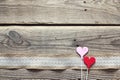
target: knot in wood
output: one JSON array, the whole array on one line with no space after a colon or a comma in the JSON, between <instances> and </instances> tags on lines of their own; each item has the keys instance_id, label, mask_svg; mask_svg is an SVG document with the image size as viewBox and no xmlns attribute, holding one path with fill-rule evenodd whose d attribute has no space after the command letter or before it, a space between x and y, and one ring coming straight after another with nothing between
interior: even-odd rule
<instances>
[{"instance_id":1,"label":"knot in wood","mask_svg":"<svg viewBox=\"0 0 120 80\"><path fill-rule=\"evenodd\" d=\"M18 44L22 44L23 42L21 35L15 31L10 31L8 34L9 38L15 43Z\"/></svg>"},{"instance_id":2,"label":"knot in wood","mask_svg":"<svg viewBox=\"0 0 120 80\"><path fill-rule=\"evenodd\" d=\"M116 40L111 41L111 44L112 46L120 48L120 39L116 39Z\"/></svg>"},{"instance_id":3,"label":"knot in wood","mask_svg":"<svg viewBox=\"0 0 120 80\"><path fill-rule=\"evenodd\" d=\"M5 43L4 46L6 46L12 48L25 48L31 45L30 42L23 38L18 32L14 31L9 31L8 35L7 33L7 38L3 40L5 41L1 41Z\"/></svg>"}]
</instances>

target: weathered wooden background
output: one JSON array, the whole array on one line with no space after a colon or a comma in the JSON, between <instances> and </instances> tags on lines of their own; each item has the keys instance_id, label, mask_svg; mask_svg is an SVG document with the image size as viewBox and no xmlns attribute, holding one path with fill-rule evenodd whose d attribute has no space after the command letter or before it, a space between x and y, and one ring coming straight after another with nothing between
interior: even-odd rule
<instances>
[{"instance_id":1,"label":"weathered wooden background","mask_svg":"<svg viewBox=\"0 0 120 80\"><path fill-rule=\"evenodd\" d=\"M20 69L18 70L0 70L0 80L80 80L80 71L76 70L30 70ZM120 80L120 75L119 77L120 73L120 70L93 70L89 73L91 73L89 76L89 80Z\"/></svg>"},{"instance_id":2,"label":"weathered wooden background","mask_svg":"<svg viewBox=\"0 0 120 80\"><path fill-rule=\"evenodd\" d=\"M46 24L44 23L51 24L62 24L60 23L67 24L104 24L119 24L120 22L120 0L0 0L0 23L4 24L5 23L12 24L10 23L17 24Z\"/></svg>"},{"instance_id":3,"label":"weathered wooden background","mask_svg":"<svg viewBox=\"0 0 120 80\"><path fill-rule=\"evenodd\" d=\"M74 51L75 47L79 45L82 46L88 46L90 50L90 55L93 54L96 56L119 56L120 54L119 55L120 49L119 51L120 45L120 27L118 26L77 26L79 27L71 26L72 27L67 26L63 26L58 28L58 26L51 27L49 26L30 26L32 27L26 26L6 26L2 27L1 25L0 30L0 54L8 54L6 53L14 54L12 53L21 54L21 53L28 54L70 54L75 53ZM0 80L80 80L80 70L75 70L67 69L61 70L63 69L57 70L50 70L24 69L20 68L22 69L13 68L15 69L6 69L2 68L4 69L0 69ZM120 72L119 68L113 67L112 68L108 67L109 68L102 68L98 70L94 69L91 70L89 77L90 80L119 80L120 78ZM87 71L84 71L84 75L85 73Z\"/></svg>"},{"instance_id":4,"label":"weathered wooden background","mask_svg":"<svg viewBox=\"0 0 120 80\"><path fill-rule=\"evenodd\" d=\"M118 26L94 26L94 30L92 26L79 26L78 25L79 29L73 26L73 31L69 31L69 29L60 28L56 28L56 30L53 30L53 27L47 27L43 30L39 28L44 27L46 26L36 26L38 27L32 26L31 27L25 26L0 26L0 54L13 53L20 53L20 52L28 54L33 53L33 52L38 55L39 51L44 54L45 53L61 53L63 54L72 53L76 46L88 46L90 49L91 53L96 53L96 56L104 56L104 55L108 56L110 55L119 56L120 50L120 27ZM120 25L120 0L0 0L0 25L3 24L116 24ZM3 68L1 69L0 70L0 80L80 80L80 70L73 70L69 69L65 70L54 70L22 69L9 69ZM91 70L89 77L90 80L120 80L120 72L119 68L113 67L112 68L108 68L96 70L96 69ZM86 29L84 30L80 30L84 28Z\"/></svg>"},{"instance_id":5,"label":"weathered wooden background","mask_svg":"<svg viewBox=\"0 0 120 80\"><path fill-rule=\"evenodd\" d=\"M75 51L74 51L77 46L85 46L89 47L90 52L89 55L100 56L120 56L119 52L120 52L120 31L120 27L118 26L80 26L74 27L76 26L50 26L52 27L46 26L7 26L3 26L5 27L0 26L0 53L2 54L6 54L10 53L13 54L15 53L19 54L23 53L28 54L48 54L46 55L53 54L69 54L74 55L75 53Z\"/></svg>"}]
</instances>

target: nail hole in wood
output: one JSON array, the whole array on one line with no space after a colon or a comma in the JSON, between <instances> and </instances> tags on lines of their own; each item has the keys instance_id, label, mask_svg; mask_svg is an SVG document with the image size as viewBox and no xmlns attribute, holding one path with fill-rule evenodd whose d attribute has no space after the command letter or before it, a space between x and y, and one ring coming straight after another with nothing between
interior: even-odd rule
<instances>
[{"instance_id":1,"label":"nail hole in wood","mask_svg":"<svg viewBox=\"0 0 120 80\"><path fill-rule=\"evenodd\" d=\"M72 40L75 41L76 41L76 39Z\"/></svg>"},{"instance_id":2,"label":"nail hole in wood","mask_svg":"<svg viewBox=\"0 0 120 80\"><path fill-rule=\"evenodd\" d=\"M84 9L84 11L87 11L87 9Z\"/></svg>"},{"instance_id":3,"label":"nail hole in wood","mask_svg":"<svg viewBox=\"0 0 120 80\"><path fill-rule=\"evenodd\" d=\"M81 80L79 77L78 80Z\"/></svg>"},{"instance_id":4,"label":"nail hole in wood","mask_svg":"<svg viewBox=\"0 0 120 80\"><path fill-rule=\"evenodd\" d=\"M79 45L76 45L76 47L79 47Z\"/></svg>"},{"instance_id":5,"label":"nail hole in wood","mask_svg":"<svg viewBox=\"0 0 120 80\"><path fill-rule=\"evenodd\" d=\"M103 80L101 79L95 79L98 80Z\"/></svg>"},{"instance_id":6,"label":"nail hole in wood","mask_svg":"<svg viewBox=\"0 0 120 80\"><path fill-rule=\"evenodd\" d=\"M83 1L83 3L86 3L86 1Z\"/></svg>"}]
</instances>

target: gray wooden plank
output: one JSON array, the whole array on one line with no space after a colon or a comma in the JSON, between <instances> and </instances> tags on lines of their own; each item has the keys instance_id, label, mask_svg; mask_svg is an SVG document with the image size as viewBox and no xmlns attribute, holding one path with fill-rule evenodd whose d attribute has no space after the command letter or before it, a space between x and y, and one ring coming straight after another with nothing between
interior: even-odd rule
<instances>
[{"instance_id":1,"label":"gray wooden plank","mask_svg":"<svg viewBox=\"0 0 120 80\"><path fill-rule=\"evenodd\" d=\"M24 69L14 70L8 70L0 69L0 80L76 80L80 79L80 72L81 74L80 70L28 70ZM92 80L110 80L108 79L113 80L119 80L120 78L120 70L112 70L108 69L110 70L91 70L89 75L89 79ZM85 75L82 77L85 77L86 71L83 71L83 75Z\"/></svg>"},{"instance_id":2,"label":"gray wooden plank","mask_svg":"<svg viewBox=\"0 0 120 80\"><path fill-rule=\"evenodd\" d=\"M94 27L90 26L82 27L84 26L76 27L73 26L69 27L61 27L55 26L57 27L38 26L40 27L33 26L29 27L23 26L8 26L2 27L1 25L0 30L0 54L11 54L15 53L20 54L20 52L26 54L28 54L32 53L33 55L42 53L45 54L45 53L52 54L61 54L76 53L73 51L77 45L84 46L88 46L90 49L90 54L98 56L98 55L101 56L107 55L108 56L120 56L119 53L119 41L120 37L119 35L120 27L116 26L98 26ZM80 70L39 70L35 69L31 70L23 69L12 69L10 70L0 69L0 80L76 80L80 79ZM120 70L117 69L97 70L92 69L90 73L90 75L89 79L92 80L119 80L120 78ZM87 72L84 69L83 73Z\"/></svg>"},{"instance_id":3,"label":"gray wooden plank","mask_svg":"<svg viewBox=\"0 0 120 80\"><path fill-rule=\"evenodd\" d=\"M0 53L3 54L15 53L19 54L23 53L28 54L46 54L47 52L47 55L54 54L70 54L74 56L75 52L75 48L78 46L85 46L89 47L90 52L89 55L100 56L119 56L120 49L119 41L120 43L120 37L119 35L120 27L116 26L110 26L112 27L104 26L98 26L94 27L90 26L82 27L84 26L76 27L73 26L69 27L64 27L66 26L60 27L56 27L58 26L53 27L41 26L37 27L33 26L29 27L23 26L17 26L9 27L5 26L7 27L0 27Z\"/></svg>"},{"instance_id":4,"label":"gray wooden plank","mask_svg":"<svg viewBox=\"0 0 120 80\"><path fill-rule=\"evenodd\" d=\"M111 59L110 57L119 57L120 55L120 47L119 43L120 39L119 32L120 34L120 27L118 26L85 26L77 26L79 27L71 26L60 26L62 27L54 26L50 26L52 27L46 26L30 26L32 27L24 26L8 26L2 27L1 25L0 30L0 56L4 57L4 56L10 59L12 59L8 57L23 56L30 56L35 57L33 56L38 56L43 57L41 56L48 57L68 57L68 61L70 58L71 57L80 57L76 54L75 49L78 46L85 46L89 47L89 51L90 51L88 55L91 56L99 57L103 57L107 58L105 60ZM103 66L97 66L93 69L107 69L111 68L115 69L119 69L120 67L118 64L114 63L114 65L110 66L109 65ZM28 66L28 67L22 65L15 68L39 68L34 66L32 67ZM6 67L1 65L2 67L0 68L12 68L14 67L10 65ZM57 68L62 69L64 68L65 69L66 67L61 68L57 67L55 67L55 69ZM43 67L46 69L49 69L45 67ZM109 64L110 64L110 60L109 60ZM68 67L66 68L70 68L72 67ZM74 66L75 68L77 67L75 66ZM39 70L41 68L40 66Z\"/></svg>"},{"instance_id":5,"label":"gray wooden plank","mask_svg":"<svg viewBox=\"0 0 120 80\"><path fill-rule=\"evenodd\" d=\"M105 60L112 59L116 59L114 58L109 58L112 57L120 57L120 47L119 43L120 39L119 33L120 35L120 27L118 26L95 26L97 27L87 26L86 27L82 26L77 27L71 26L60 26L62 27L54 26L33 26L29 27L23 26L10 26L2 27L1 25L0 30L0 55L1 57L5 57L7 61L5 64L8 62L11 62L11 60L8 61L8 59L16 60L17 59L11 57L15 57L38 57L36 56L42 57L65 58L69 60L70 61L69 59L72 59L73 61L72 57L80 57L76 54L75 49L78 46L87 46L89 49L89 56L102 57L106 58L105 59ZM118 63L120 62L118 60L113 62L113 63L109 61L106 66L95 66L95 69L104 69L111 68L116 69L120 68ZM43 69L43 66L42 68L39 64L39 67L24 65L24 63L21 63L21 66L19 66L15 67L11 65L7 66L8 67L3 66L4 62L5 61L1 62L2 66L1 68L39 68ZM79 68L75 66L70 67L66 67L68 63L64 63L66 66L59 68L61 67L44 67L45 70L46 69L50 68L51 69L58 69L73 68L77 69ZM114 63L114 65L110 66L110 65ZM24 58L26 59L24 60L30 60L28 59ZM30 63L26 62L28 63L26 64L32 64ZM21 60L21 58L18 59Z\"/></svg>"},{"instance_id":6,"label":"gray wooden plank","mask_svg":"<svg viewBox=\"0 0 120 80\"><path fill-rule=\"evenodd\" d=\"M49 24L62 24L60 23L67 24L73 24L71 23L78 24L120 24L120 1L118 0L22 0L18 1L14 0L0 0L0 23L20 24L38 24L42 23Z\"/></svg>"}]
</instances>

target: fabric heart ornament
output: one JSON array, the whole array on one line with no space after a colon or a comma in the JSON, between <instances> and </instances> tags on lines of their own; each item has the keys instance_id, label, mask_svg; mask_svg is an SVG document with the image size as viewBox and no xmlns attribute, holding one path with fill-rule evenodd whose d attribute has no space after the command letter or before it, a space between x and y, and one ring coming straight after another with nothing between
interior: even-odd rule
<instances>
[{"instance_id":1,"label":"fabric heart ornament","mask_svg":"<svg viewBox=\"0 0 120 80\"><path fill-rule=\"evenodd\" d=\"M86 57L88 56L84 57L84 62L88 69L90 69L92 66L96 61L95 57Z\"/></svg>"},{"instance_id":2,"label":"fabric heart ornament","mask_svg":"<svg viewBox=\"0 0 120 80\"><path fill-rule=\"evenodd\" d=\"M83 59L84 55L87 54L88 50L88 48L86 47L78 47L77 46L76 51L78 54L79 55L81 56L81 59Z\"/></svg>"}]
</instances>

